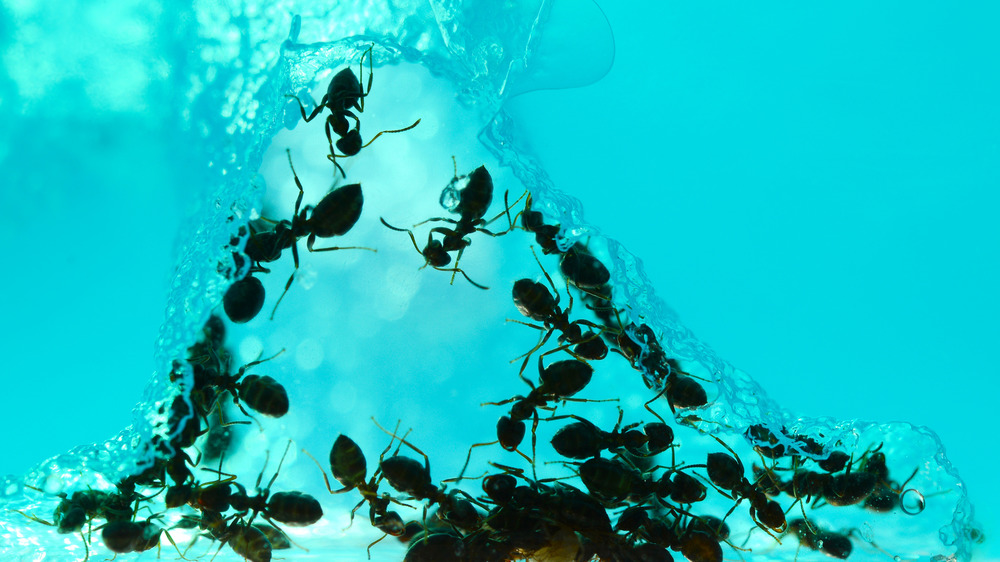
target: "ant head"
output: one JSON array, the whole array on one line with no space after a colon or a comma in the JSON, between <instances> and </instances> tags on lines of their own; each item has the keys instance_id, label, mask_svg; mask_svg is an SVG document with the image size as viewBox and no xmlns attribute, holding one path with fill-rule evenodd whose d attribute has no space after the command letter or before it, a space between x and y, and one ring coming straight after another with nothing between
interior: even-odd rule
<instances>
[{"instance_id":1,"label":"ant head","mask_svg":"<svg viewBox=\"0 0 1000 562\"><path fill-rule=\"evenodd\" d=\"M503 473L490 475L484 478L482 485L483 490L492 501L500 505L505 504L511 500L514 490L517 486L517 481L515 477L509 474Z\"/></svg>"},{"instance_id":2,"label":"ant head","mask_svg":"<svg viewBox=\"0 0 1000 562\"><path fill-rule=\"evenodd\" d=\"M446 267L451 261L451 257L445 249L440 241L431 239L421 252L425 259L427 265L437 268Z\"/></svg>"},{"instance_id":3,"label":"ant head","mask_svg":"<svg viewBox=\"0 0 1000 562\"><path fill-rule=\"evenodd\" d=\"M362 147L363 143L358 127L350 130L345 134L335 143L338 150L342 152L344 156L353 156L359 153Z\"/></svg>"},{"instance_id":4,"label":"ant head","mask_svg":"<svg viewBox=\"0 0 1000 562\"><path fill-rule=\"evenodd\" d=\"M497 436L500 443L503 448L508 451L515 451L522 441L526 431L526 427L523 420L530 416L534 409L529 406L530 411L526 413L523 411L524 407L518 408L518 404L524 404L523 400L515 403L511 410L511 416L502 416L497 423Z\"/></svg>"}]
</instances>

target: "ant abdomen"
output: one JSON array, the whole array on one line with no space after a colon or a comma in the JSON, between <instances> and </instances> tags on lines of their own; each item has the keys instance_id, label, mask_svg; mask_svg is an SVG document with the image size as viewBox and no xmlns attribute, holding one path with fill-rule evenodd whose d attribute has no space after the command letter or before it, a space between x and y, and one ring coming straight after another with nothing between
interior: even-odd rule
<instances>
[{"instance_id":1,"label":"ant abdomen","mask_svg":"<svg viewBox=\"0 0 1000 562\"><path fill-rule=\"evenodd\" d=\"M237 389L240 400L259 413L272 417L280 417L286 415L289 409L289 399L283 386L270 376L252 375L247 375L239 382Z\"/></svg>"},{"instance_id":2,"label":"ant abdomen","mask_svg":"<svg viewBox=\"0 0 1000 562\"><path fill-rule=\"evenodd\" d=\"M291 526L306 526L314 524L322 518L323 512L320 503L310 495L296 491L272 493L267 504L267 513L272 519Z\"/></svg>"}]
</instances>

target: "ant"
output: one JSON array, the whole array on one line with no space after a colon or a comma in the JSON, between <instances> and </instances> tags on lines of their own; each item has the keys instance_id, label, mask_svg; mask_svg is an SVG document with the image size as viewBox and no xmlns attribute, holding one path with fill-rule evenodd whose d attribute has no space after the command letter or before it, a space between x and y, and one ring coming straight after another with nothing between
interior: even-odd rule
<instances>
[{"instance_id":1,"label":"ant","mask_svg":"<svg viewBox=\"0 0 1000 562\"><path fill-rule=\"evenodd\" d=\"M524 208L520 213L522 228L535 234L536 241L542 249L544 254L562 253L559 249L556 238L560 231L560 224L550 225L544 223L544 218L541 212L532 210L533 199L531 194L528 192Z\"/></svg>"},{"instance_id":2,"label":"ant","mask_svg":"<svg viewBox=\"0 0 1000 562\"><path fill-rule=\"evenodd\" d=\"M470 531L478 529L482 517L474 506L474 499L463 491L459 490L447 493L444 488L438 488L431 480L428 455L404 439L400 438L400 445L404 444L425 458L423 466L417 461L411 458L402 456L397 453L388 458L380 458L379 467L383 476L395 490L420 500L428 500L424 512L426 517L426 508L436 504L440 506L437 515L443 521L459 529ZM396 438L395 433L391 433L376 422L378 428ZM458 498L458 494L464 495L467 499Z\"/></svg>"},{"instance_id":3,"label":"ant","mask_svg":"<svg viewBox=\"0 0 1000 562\"><path fill-rule=\"evenodd\" d=\"M711 436L724 447L732 456L722 453L709 453L706 465L691 465L706 467L709 479L716 488L724 495L736 501L724 519L746 498L750 503L750 515L754 522L771 537L777 539L771 532L772 530L779 534L785 532L787 524L783 508L775 501L769 499L759 484L759 477L757 482L752 483L745 477L745 468L739 456L724 442L715 435Z\"/></svg>"},{"instance_id":4,"label":"ant","mask_svg":"<svg viewBox=\"0 0 1000 562\"><path fill-rule=\"evenodd\" d=\"M560 270L565 278L572 284L582 291L599 288L607 284L610 280L610 273L603 263L591 254L583 245L578 242L571 247L565 252L560 260Z\"/></svg>"},{"instance_id":5,"label":"ant","mask_svg":"<svg viewBox=\"0 0 1000 562\"><path fill-rule=\"evenodd\" d=\"M651 403L660 397L665 395L672 413L676 414L676 408L687 409L699 408L707 404L707 394L703 387L688 373L683 371L678 360L667 357L654 332L648 325L631 323L622 329L617 341L619 348L614 350L627 359L634 368L642 372L646 385L651 388L663 388L647 404Z\"/></svg>"},{"instance_id":6,"label":"ant","mask_svg":"<svg viewBox=\"0 0 1000 562\"><path fill-rule=\"evenodd\" d=\"M161 516L157 514L140 523L132 521L111 521L103 526L102 538L108 549L115 553L144 552L159 546L161 535L165 535L178 552L182 559L187 560L180 551L170 534L163 528L152 524L152 520Z\"/></svg>"},{"instance_id":7,"label":"ant","mask_svg":"<svg viewBox=\"0 0 1000 562\"><path fill-rule=\"evenodd\" d=\"M259 526L246 523L236 515L225 518L219 513L208 511L203 512L198 526L207 532L207 536L219 542L219 548L216 552L216 556L224 545L228 544L236 554L251 562L270 562L273 548L266 531ZM192 542L186 550L193 546ZM286 542L287 537L282 536Z\"/></svg>"},{"instance_id":8,"label":"ant","mask_svg":"<svg viewBox=\"0 0 1000 562\"><path fill-rule=\"evenodd\" d=\"M537 408L547 408L547 404L553 401L566 400L586 387L592 378L593 368L585 362L574 359L555 362L545 368L540 355L538 361L539 383L537 387L521 374L522 380L531 387L531 392L526 396L518 396L499 402L488 402L481 405L503 405L513 402L508 416L502 416L497 425L497 434L500 445L507 451L515 451L524 437L525 429L524 419L533 418L532 435L532 451L535 451L535 432L538 422Z\"/></svg>"},{"instance_id":9,"label":"ant","mask_svg":"<svg viewBox=\"0 0 1000 562\"><path fill-rule=\"evenodd\" d=\"M551 417L549 421L568 417L579 421L567 425L556 431L551 441L553 447L560 455L574 459L585 459L599 456L600 452L607 449L618 449L623 448L633 455L643 457L656 455L668 449L673 442L673 430L663 422L650 422L645 424L642 432L634 428L642 425L639 421L621 428L623 412L619 407L619 416L616 424L611 432L605 432L584 418L574 415Z\"/></svg>"},{"instance_id":10,"label":"ant","mask_svg":"<svg viewBox=\"0 0 1000 562\"><path fill-rule=\"evenodd\" d=\"M797 519L790 521L788 527L790 532L795 533L800 545L811 549L820 551L831 557L839 559L847 559L853 550L853 546L849 536L820 529L814 524L801 519Z\"/></svg>"},{"instance_id":11,"label":"ant","mask_svg":"<svg viewBox=\"0 0 1000 562\"><path fill-rule=\"evenodd\" d=\"M367 461L362 451L355 441L344 435L338 435L331 450L329 458L332 476L345 487L335 491L330 485L330 481L317 460L305 451L314 461L320 469L328 490L332 494L340 494L356 489L362 494L362 500L350 512L350 525L356 512L367 500L370 506L370 523L385 534L367 547L370 559L370 548L388 536L402 537L405 531L405 525L397 512L387 510L391 502L406 506L394 499L388 493L378 494L378 486L381 479L381 463L386 453L390 450L395 439L395 432L393 438L379 457L379 467L367 482Z\"/></svg>"},{"instance_id":12,"label":"ant","mask_svg":"<svg viewBox=\"0 0 1000 562\"><path fill-rule=\"evenodd\" d=\"M552 288L552 293L542 284L525 278L515 282L512 291L512 295L515 305L522 315L532 320L544 323L542 326L514 320L509 320L543 331L544 335L536 346L526 353L521 372L526 367L532 353L541 348L556 330L560 331L559 341L574 345L573 354L583 359L600 360L608 355L608 347L596 332L589 331L584 335L582 325L602 331L603 327L583 319L570 322L569 315L573 305L573 296L568 290L569 304L565 310L559 308L560 296L552 280L531 248L535 259Z\"/></svg>"},{"instance_id":13,"label":"ant","mask_svg":"<svg viewBox=\"0 0 1000 562\"><path fill-rule=\"evenodd\" d=\"M271 314L272 321L278 306L291 286L299 266L297 240L307 237L306 245L309 252L321 252L348 249L360 249L378 252L374 248L360 247L341 247L313 248L317 238L329 238L344 235L351 230L361 216L363 202L363 196L360 183L350 184L335 188L322 198L316 206L301 206L304 195L304 188L294 168L291 157L290 150L286 149L289 164L299 193L294 208L292 219L277 222L273 232L278 233L270 254L256 254L252 257L272 258L275 252L290 246L293 255L294 269ZM252 236L246 247L251 247Z\"/></svg>"},{"instance_id":14,"label":"ant","mask_svg":"<svg viewBox=\"0 0 1000 562\"><path fill-rule=\"evenodd\" d=\"M373 45L363 53L359 65L359 74L363 74L363 63L366 53L369 59L369 74L366 91L362 91L362 86L358 78L349 67L335 74L331 80L326 93L310 114L306 115L305 107L297 96L288 94L284 97L295 99L299 106L300 112L305 122L310 122L327 107L331 112L325 123L325 130L330 149L328 157L346 178L344 170L336 161L337 156L331 131L340 137L335 146L343 153L340 157L354 156L363 148L368 146L384 133L397 133L409 130L417 126L420 119L404 129L381 131L366 144L362 145L360 133L360 119L352 110L356 110L360 113L364 111L364 100L370 93L373 80ZM351 128L348 119L354 119L354 127Z\"/></svg>"},{"instance_id":15,"label":"ant","mask_svg":"<svg viewBox=\"0 0 1000 562\"><path fill-rule=\"evenodd\" d=\"M291 526L307 526L316 523L323 515L320 503L310 495L298 491L271 493L270 489L277 477L291 444L290 439L283 455L275 472L265 488L261 489L260 484L267 462L258 477L255 486L258 493L254 496L248 495L245 488L237 482L233 482L238 490L231 495L230 503L234 511L244 514L252 510L254 514L247 523L252 523L254 518L259 515L276 527L275 520Z\"/></svg>"},{"instance_id":16,"label":"ant","mask_svg":"<svg viewBox=\"0 0 1000 562\"><path fill-rule=\"evenodd\" d=\"M218 391L228 391L233 397L233 401L246 416L253 417L243 408L241 401L260 414L276 418L285 415L289 408L288 396L283 386L270 376L244 375L248 369L275 358L286 350L283 349L269 358L257 360L240 367L235 374L228 374L231 366L231 355L225 354L223 359L218 357L213 349L208 349L218 365L214 368L198 364L195 370L195 388L191 393L206 412L210 410L204 395L211 394L211 387ZM221 392L216 395L216 401L222 394Z\"/></svg>"},{"instance_id":17,"label":"ant","mask_svg":"<svg viewBox=\"0 0 1000 562\"><path fill-rule=\"evenodd\" d=\"M413 227L429 222L440 221L455 224L454 228L435 227L429 231L427 244L423 250L420 249L411 230L392 226L381 217L382 223L391 230L408 233L415 248L425 259L424 267L429 265L435 269L452 272L451 285L457 273L462 273L471 284L485 290L489 288L472 281L466 273L457 266L465 250L471 243L468 236L475 232L481 232L493 237L505 235L513 229L513 223L510 218L509 207L488 222L483 218L492 202L494 184L491 176L484 166L480 166L468 175L457 176L457 162L452 158L456 173L442 193L442 205L447 201L458 201L448 207L450 211L459 214L459 220L441 217L426 219ZM505 214L509 217L510 229L497 233L484 228ZM445 269L451 262L450 252L457 251L453 268ZM463 189L458 190L456 186L460 181L468 179ZM442 234L443 238L439 241L432 238L434 233Z\"/></svg>"}]
</instances>

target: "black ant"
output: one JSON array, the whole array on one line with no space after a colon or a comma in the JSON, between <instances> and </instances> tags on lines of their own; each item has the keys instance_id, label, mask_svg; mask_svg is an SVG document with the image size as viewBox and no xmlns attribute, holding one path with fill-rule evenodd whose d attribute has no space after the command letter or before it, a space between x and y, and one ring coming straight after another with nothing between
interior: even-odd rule
<instances>
[{"instance_id":1,"label":"black ant","mask_svg":"<svg viewBox=\"0 0 1000 562\"><path fill-rule=\"evenodd\" d=\"M178 552L182 559L187 560L180 551L170 534L163 528L152 523L153 519L160 517L160 515L155 515L140 523L132 521L112 521L103 526L102 539L109 550L116 553L144 552L159 546L161 535L165 535Z\"/></svg>"},{"instance_id":2,"label":"black ant","mask_svg":"<svg viewBox=\"0 0 1000 562\"><path fill-rule=\"evenodd\" d=\"M334 189L324 196L317 205L301 207L304 191L301 181L298 177L291 159L290 150L286 149L289 163L299 193L297 197L291 221L285 220L276 223L275 231L281 233L270 254L263 257L273 257L273 251L280 247L291 247L294 264L294 269L271 314L272 320L279 304L291 286L299 266L299 257L296 242L303 237L307 238L306 245L309 252L321 252L348 249L360 249L378 252L374 248L360 247L341 247L313 248L317 238L328 238L345 235L356 224L362 212L363 196L360 184L349 184ZM253 235L246 247L251 247Z\"/></svg>"},{"instance_id":3,"label":"black ant","mask_svg":"<svg viewBox=\"0 0 1000 562\"><path fill-rule=\"evenodd\" d=\"M395 490L420 500L427 500L428 504L425 508L437 503L440 507L437 514L441 520L459 529L466 531L476 530L482 518L475 508L472 497L460 490L447 493L432 482L430 474L429 459L426 454L403 438L399 441L425 458L423 466L417 461L411 458L396 454L388 458L381 458L379 465L382 475ZM391 433L376 422L378 427L395 438L395 433ZM467 499L459 498L458 494L465 495Z\"/></svg>"},{"instance_id":4,"label":"black ant","mask_svg":"<svg viewBox=\"0 0 1000 562\"><path fill-rule=\"evenodd\" d=\"M638 325L630 324L622 330L617 340L619 347L615 351L627 359L633 367L642 372L645 384L651 388L663 388L647 404L651 403L660 397L665 395L672 413L676 414L676 408L688 409L699 408L706 405L708 401L706 391L690 374L683 371L679 362L675 359L667 356L652 329L646 324Z\"/></svg>"},{"instance_id":5,"label":"black ant","mask_svg":"<svg viewBox=\"0 0 1000 562\"><path fill-rule=\"evenodd\" d=\"M364 100L370 93L373 80L373 47L369 47L362 55L359 65L359 74L363 74L363 61L367 53L369 60L369 74L366 91L362 91L362 86L358 78L350 68L346 68L334 75L321 101L308 116L301 101L297 96L289 94L285 96L296 100L299 106L300 112L305 122L310 122L326 108L332 113L326 118L325 129L330 148L329 158L341 173L346 177L344 170L336 161L337 156L331 131L340 137L335 146L343 153L340 157L354 156L363 148L367 146L384 133L395 133L407 131L417 126L420 120L405 128L380 132L367 143L363 145L360 133L360 119L351 109L364 112ZM349 119L354 119L354 128L350 127Z\"/></svg>"},{"instance_id":6,"label":"black ant","mask_svg":"<svg viewBox=\"0 0 1000 562\"><path fill-rule=\"evenodd\" d=\"M355 441L344 435L339 435L335 441L329 456L331 472L334 477L344 487L334 491L329 480L318 461L306 452L316 463L323 475L328 491L332 494L344 493L356 489L362 494L362 500L350 512L350 521L352 525L356 511L367 501L370 506L370 523L385 534L367 547L370 559L370 548L388 536L402 537L405 531L405 525L397 512L388 510L390 503L404 504L395 500L387 492L379 495L378 488L381 477L381 462L385 455L391 448L396 436L393 432L393 438L379 457L379 466L367 482L367 461L362 451Z\"/></svg>"},{"instance_id":7,"label":"black ant","mask_svg":"<svg viewBox=\"0 0 1000 562\"><path fill-rule=\"evenodd\" d=\"M668 449L673 442L673 430L663 422L650 422L645 424L642 431L634 429L642 424L638 422L621 427L623 412L619 407L619 416L615 426L611 432L605 432L586 419L575 415L559 416L547 419L572 418L578 420L557 430L551 441L553 447L560 455L575 459L585 459L598 456L602 450L623 448L633 455L642 457L656 455Z\"/></svg>"},{"instance_id":8,"label":"black ant","mask_svg":"<svg viewBox=\"0 0 1000 562\"><path fill-rule=\"evenodd\" d=\"M760 528L777 540L771 533L771 529L778 534L784 533L787 524L783 508L775 501L768 498L759 482L752 483L745 477L745 468L740 458L727 444L717 437L713 436L732 456L725 453L709 453L706 464L709 480L729 498L736 500L726 517L746 498L750 503L750 516Z\"/></svg>"},{"instance_id":9,"label":"black ant","mask_svg":"<svg viewBox=\"0 0 1000 562\"><path fill-rule=\"evenodd\" d=\"M560 295L549 275L535 255L535 259L552 288L552 294L543 284L525 278L515 282L512 291L512 295L516 308L527 318L543 323L543 326L513 320L509 320L543 331L544 335L536 346L527 352L521 368L522 373L532 353L544 346L554 331L561 331L559 341L575 346L572 353L581 359L600 360L608 355L608 347L598 334L590 330L585 334L581 325L603 331L603 327L583 319L570 322L569 317L573 304L573 295L568 292L569 304L565 310L559 307Z\"/></svg>"},{"instance_id":10,"label":"black ant","mask_svg":"<svg viewBox=\"0 0 1000 562\"><path fill-rule=\"evenodd\" d=\"M831 557L839 559L847 559L853 550L853 546L849 536L821 529L814 524L801 519L794 519L788 525L789 532L794 533L798 539L801 546L820 551Z\"/></svg>"},{"instance_id":11,"label":"black ant","mask_svg":"<svg viewBox=\"0 0 1000 562\"><path fill-rule=\"evenodd\" d=\"M424 267L428 265L436 269L453 273L451 280L453 284L456 273L462 273L471 284L484 290L489 288L472 281L458 265L464 251L471 243L468 236L475 232L481 232L493 237L505 235L513 229L513 223L510 219L509 207L488 222L483 218L492 203L493 191L493 179L484 166L480 166L468 175L458 176L456 163L455 175L442 194L442 201L457 201L448 209L460 216L459 220L441 217L427 219L414 226L416 227L428 222L440 221L455 224L454 228L435 227L429 231L427 244L423 250L420 249L411 230L392 226L382 218L382 223L391 230L408 233L415 248L425 259ZM504 232L495 233L484 228L505 214L509 217L510 228ZM445 269L451 262L450 252L457 251L453 268ZM463 189L455 188L460 181L468 179ZM434 233L442 234L443 238L439 241L432 238Z\"/></svg>"},{"instance_id":12,"label":"black ant","mask_svg":"<svg viewBox=\"0 0 1000 562\"><path fill-rule=\"evenodd\" d=\"M228 391L233 397L233 401L246 416L253 417L242 407L243 402L258 413L271 417L280 417L288 413L289 403L287 393L282 385L270 376L244 375L247 370L257 365L273 359L285 351L283 349L269 358L256 360L240 367L235 374L229 374L231 358L227 353L224 359L219 358L214 350L209 349L210 354L215 358L217 367L209 367L202 365L195 370L195 388L192 395L205 412L209 411L208 402L205 398L206 394L215 396L217 400L221 393L216 394L212 392L212 386L217 391Z\"/></svg>"},{"instance_id":13,"label":"black ant","mask_svg":"<svg viewBox=\"0 0 1000 562\"><path fill-rule=\"evenodd\" d=\"M270 489L277 477L291 444L290 440L276 470L266 487L260 489L260 483L263 476L264 468L260 473L255 484L257 495L253 496L248 495L245 488L241 484L233 482L237 489L230 497L230 503L234 511L244 514L251 510L255 514L249 519L250 524L258 514L271 524L277 527L275 520L290 526L307 526L316 523L323 515L320 503L310 495L296 491L271 493Z\"/></svg>"},{"instance_id":14,"label":"black ant","mask_svg":"<svg viewBox=\"0 0 1000 562\"><path fill-rule=\"evenodd\" d=\"M536 241L542 249L544 254L562 253L559 248L556 238L560 231L560 224L550 225L544 223L544 218L541 212L531 210L533 202L532 194L528 193L524 208L520 213L522 228L535 234Z\"/></svg>"},{"instance_id":15,"label":"black ant","mask_svg":"<svg viewBox=\"0 0 1000 562\"><path fill-rule=\"evenodd\" d=\"M247 523L237 516L225 517L215 512L207 511L202 513L199 523L199 527L207 532L208 536L220 543L216 555L227 543L236 554L250 562L270 562L272 557L272 545L266 533L261 527Z\"/></svg>"},{"instance_id":16,"label":"black ant","mask_svg":"<svg viewBox=\"0 0 1000 562\"><path fill-rule=\"evenodd\" d=\"M547 404L551 402L569 400L589 384L593 373L593 368L585 362L574 359L555 362L547 367L543 366L542 356L538 357L539 383L537 387L521 373L522 380L533 390L526 396L516 396L500 402L488 402L480 405L503 405L513 402L508 416L502 416L497 422L497 437L501 447L508 451L516 451L524 437L526 430L524 421L533 417L532 434L532 459L536 449L536 431L539 419L537 408L554 409Z\"/></svg>"},{"instance_id":17,"label":"black ant","mask_svg":"<svg viewBox=\"0 0 1000 562\"><path fill-rule=\"evenodd\" d=\"M567 281L583 291L600 288L610 282L610 273L600 260L595 257L580 243L576 243L565 252L560 260L560 270Z\"/></svg>"}]
</instances>

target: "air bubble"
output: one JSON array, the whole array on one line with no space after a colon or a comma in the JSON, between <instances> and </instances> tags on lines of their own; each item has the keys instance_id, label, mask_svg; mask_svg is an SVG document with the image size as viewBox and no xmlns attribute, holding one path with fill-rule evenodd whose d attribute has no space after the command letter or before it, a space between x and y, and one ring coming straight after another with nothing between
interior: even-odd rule
<instances>
[{"instance_id":1,"label":"air bubble","mask_svg":"<svg viewBox=\"0 0 1000 562\"><path fill-rule=\"evenodd\" d=\"M874 531L870 522L865 522L861 528L861 535L862 539L869 543L872 543L874 539Z\"/></svg>"},{"instance_id":2,"label":"air bubble","mask_svg":"<svg viewBox=\"0 0 1000 562\"><path fill-rule=\"evenodd\" d=\"M900 507L903 512L909 515L916 515L922 512L925 508L925 498L918 490L910 488L904 491L901 496L900 501Z\"/></svg>"}]
</instances>

